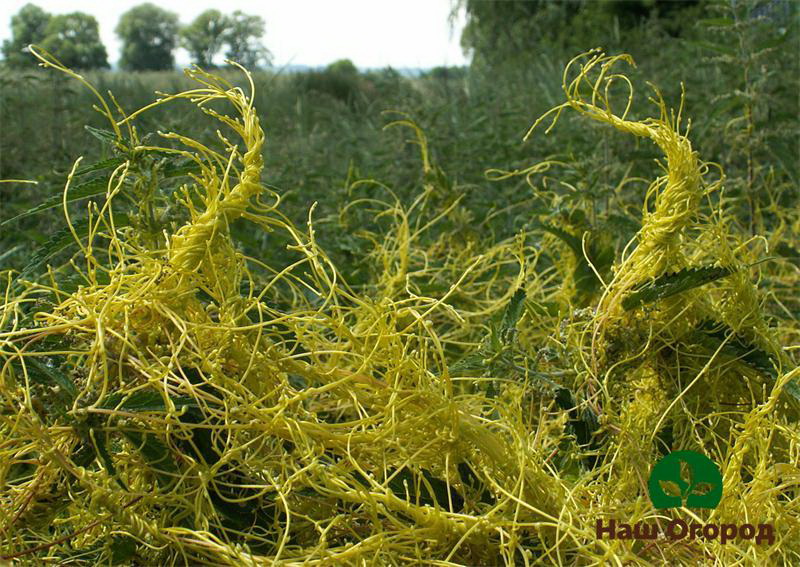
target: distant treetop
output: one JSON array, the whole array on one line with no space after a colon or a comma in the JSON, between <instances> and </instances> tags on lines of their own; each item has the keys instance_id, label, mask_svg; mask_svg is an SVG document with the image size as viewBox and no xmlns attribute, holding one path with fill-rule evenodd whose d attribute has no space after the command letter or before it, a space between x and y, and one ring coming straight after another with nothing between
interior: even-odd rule
<instances>
[{"instance_id":1,"label":"distant treetop","mask_svg":"<svg viewBox=\"0 0 800 567\"><path fill-rule=\"evenodd\" d=\"M218 10L211 9L203 12L190 24L182 28L180 33L182 46L189 51L192 61L202 68L210 68L214 66L214 59L221 49L225 40L225 36L231 25L230 19Z\"/></svg>"},{"instance_id":2,"label":"distant treetop","mask_svg":"<svg viewBox=\"0 0 800 567\"><path fill-rule=\"evenodd\" d=\"M136 71L149 70L169 70L174 68L174 58L173 53L178 43L179 23L177 14L163 9L151 3L146 3L133 7L122 15L115 31L123 42L120 65L123 69Z\"/></svg>"},{"instance_id":3,"label":"distant treetop","mask_svg":"<svg viewBox=\"0 0 800 567\"><path fill-rule=\"evenodd\" d=\"M242 65L247 68L251 69L270 64L272 56L269 50L260 42L265 33L265 21L258 15L249 15L237 10L229 17L229 26L224 36L224 40L228 48L226 52L226 58Z\"/></svg>"},{"instance_id":4,"label":"distant treetop","mask_svg":"<svg viewBox=\"0 0 800 567\"><path fill-rule=\"evenodd\" d=\"M100 39L98 22L92 15L81 12L53 16L35 5L26 3L11 19L12 38L3 42L2 51L6 65L13 68L34 67L37 63L36 59L27 52L28 45L36 44L51 52L65 65L71 68L80 69L108 68L107 52Z\"/></svg>"},{"instance_id":5,"label":"distant treetop","mask_svg":"<svg viewBox=\"0 0 800 567\"><path fill-rule=\"evenodd\" d=\"M224 45L227 47L225 57L249 68L256 68L270 63L271 55L261 42L265 29L264 20L259 16L246 14L240 11L236 11L228 17L217 10L205 10L192 23L181 29L181 45L189 51L193 63L204 68L215 67L214 60Z\"/></svg>"}]
</instances>

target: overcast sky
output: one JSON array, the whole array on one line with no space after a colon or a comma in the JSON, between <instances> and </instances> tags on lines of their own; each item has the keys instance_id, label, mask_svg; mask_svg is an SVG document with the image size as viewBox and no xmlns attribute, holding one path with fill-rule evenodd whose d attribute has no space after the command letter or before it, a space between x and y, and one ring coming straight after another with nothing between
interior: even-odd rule
<instances>
[{"instance_id":1,"label":"overcast sky","mask_svg":"<svg viewBox=\"0 0 800 567\"><path fill-rule=\"evenodd\" d=\"M439 65L463 65L466 61L458 43L463 22L459 21L452 28L448 19L452 0L181 0L173 1L153 2L178 14L182 23L188 23L204 10L214 7L226 14L237 10L262 16L266 23L265 45L274 55L274 64L278 67L289 64L319 66L348 57L358 66L364 68L392 66L428 68ZM115 64L119 58L120 45L114 31L121 14L145 0L33 0L34 4L53 14L81 11L94 15L99 23L101 37L108 51L110 63ZM10 18L30 0L0 0L0 41L10 37ZM188 64L188 54L180 49L176 54L178 64Z\"/></svg>"}]
</instances>

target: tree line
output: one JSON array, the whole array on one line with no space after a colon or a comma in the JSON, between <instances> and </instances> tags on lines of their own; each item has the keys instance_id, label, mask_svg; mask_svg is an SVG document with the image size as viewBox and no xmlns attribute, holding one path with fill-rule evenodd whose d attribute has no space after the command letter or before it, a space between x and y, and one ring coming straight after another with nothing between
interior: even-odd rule
<instances>
[{"instance_id":1,"label":"tree line","mask_svg":"<svg viewBox=\"0 0 800 567\"><path fill-rule=\"evenodd\" d=\"M174 51L181 46L189 52L192 62L204 68L214 67L214 59L223 49L225 58L237 62L250 69L270 64L271 54L261 42L265 32L265 22L261 16L246 14L238 10L228 15L214 9L205 10L188 25L181 25L178 15L150 3L145 3L132 8L121 16L115 31L122 43L119 65L122 69L134 71L157 70L170 70L175 66ZM34 67L36 61L27 50L28 45L36 44L50 52L68 67L76 69L109 69L107 51L100 38L98 22L94 16L83 12L53 15L33 4L26 4L11 19L12 38L4 41L2 47L3 63L12 68Z\"/></svg>"}]
</instances>

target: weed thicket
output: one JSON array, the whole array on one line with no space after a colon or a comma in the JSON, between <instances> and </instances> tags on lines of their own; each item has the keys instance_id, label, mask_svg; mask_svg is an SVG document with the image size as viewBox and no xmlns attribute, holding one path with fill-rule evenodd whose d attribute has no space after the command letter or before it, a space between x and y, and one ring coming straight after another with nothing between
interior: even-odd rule
<instances>
[{"instance_id":1,"label":"weed thicket","mask_svg":"<svg viewBox=\"0 0 800 567\"><path fill-rule=\"evenodd\" d=\"M627 58L592 51L569 62L547 118L585 136L537 160L509 153L486 174L496 194L452 177L430 134L408 115L393 114L387 127L402 158L390 184L351 165L334 202L305 208L304 219L288 215L300 205L271 186L269 148L249 74L240 85L198 70L187 73L193 86L129 115L95 91L107 128L91 130L108 148L102 161L71 166L64 192L50 205L65 214L66 234L40 248L21 273L5 272L0 321L0 469L5 559L158 564L338 563L436 561L468 565L686 562L796 562L800 557L797 486L799 377L794 351L798 318L779 291L797 285L797 265L780 259L767 271L764 258L779 242L796 251L796 212L776 209L779 235L754 236L731 215L739 204L727 198L722 169L695 152L681 96L671 110L657 90L648 106L637 103ZM677 449L697 449L721 465L726 493L717 510L656 512L646 497L645 479L660 454ZM775 540L754 545L752 541L609 541L595 536L597 519L665 524L674 517L724 524L773 523ZM142 136L149 115L179 104L214 123L220 134ZM473 127L454 110L443 130L457 139L448 150L461 159L486 150L471 147ZM53 260L71 241L78 249L61 265ZM484 90L488 119L504 115ZM538 120L528 134L534 144L546 140ZM60 68L47 54L39 54L47 66ZM442 96L464 97L463 86ZM758 286L763 269L772 285ZM641 151L641 163L623 156Z\"/></svg>"}]
</instances>

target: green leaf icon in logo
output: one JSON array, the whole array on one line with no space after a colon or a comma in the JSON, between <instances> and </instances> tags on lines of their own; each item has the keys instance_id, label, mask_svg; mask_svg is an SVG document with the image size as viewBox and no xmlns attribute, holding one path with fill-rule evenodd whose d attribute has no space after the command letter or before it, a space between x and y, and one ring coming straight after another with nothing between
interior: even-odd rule
<instances>
[{"instance_id":1,"label":"green leaf icon in logo","mask_svg":"<svg viewBox=\"0 0 800 567\"><path fill-rule=\"evenodd\" d=\"M715 508L720 502L722 495L722 476L716 464L703 454L693 451L676 451L667 455L656 464L651 473L648 485L648 489L651 501L657 509L663 509L683 506L691 508Z\"/></svg>"}]
</instances>

